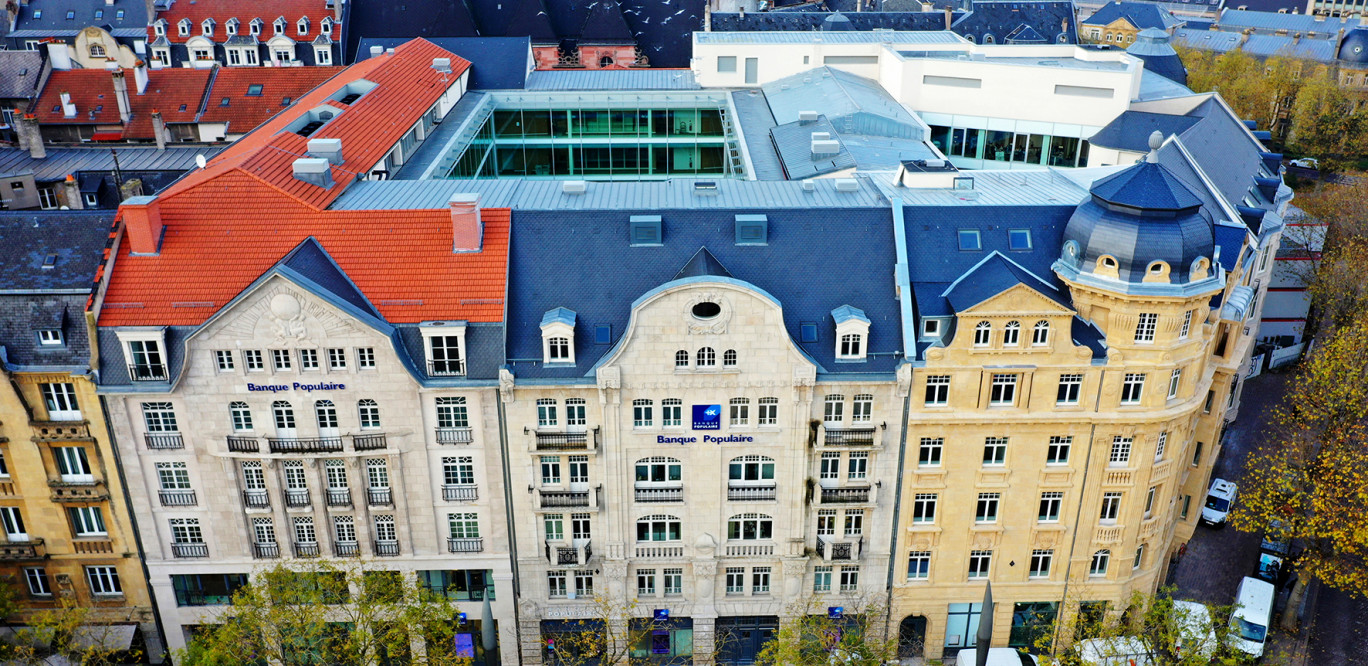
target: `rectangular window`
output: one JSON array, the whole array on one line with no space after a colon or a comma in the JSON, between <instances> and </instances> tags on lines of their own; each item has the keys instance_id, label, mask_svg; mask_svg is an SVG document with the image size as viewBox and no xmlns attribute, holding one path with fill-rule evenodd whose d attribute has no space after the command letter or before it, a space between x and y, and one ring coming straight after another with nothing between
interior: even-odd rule
<instances>
[{"instance_id":1,"label":"rectangular window","mask_svg":"<svg viewBox=\"0 0 1368 666\"><path fill-rule=\"evenodd\" d=\"M260 371L264 370L264 362L261 350L243 350L244 365L247 371Z\"/></svg>"},{"instance_id":2,"label":"rectangular window","mask_svg":"<svg viewBox=\"0 0 1368 666\"><path fill-rule=\"evenodd\" d=\"M946 375L927 376L925 403L928 406L940 406L948 404L948 392L950 385L950 376Z\"/></svg>"},{"instance_id":3,"label":"rectangular window","mask_svg":"<svg viewBox=\"0 0 1368 666\"><path fill-rule=\"evenodd\" d=\"M844 593L854 592L858 590L859 582L859 566L842 566L840 570L840 591Z\"/></svg>"},{"instance_id":4,"label":"rectangular window","mask_svg":"<svg viewBox=\"0 0 1368 666\"><path fill-rule=\"evenodd\" d=\"M53 447L54 456L62 481L66 483L86 484L93 483L94 479L84 447L76 446L74 447Z\"/></svg>"},{"instance_id":5,"label":"rectangular window","mask_svg":"<svg viewBox=\"0 0 1368 666\"><path fill-rule=\"evenodd\" d=\"M77 537L102 536L108 535L103 518L101 507L70 507L68 510L74 533Z\"/></svg>"},{"instance_id":6,"label":"rectangular window","mask_svg":"<svg viewBox=\"0 0 1368 666\"><path fill-rule=\"evenodd\" d=\"M919 466L930 467L940 467L944 443L944 438L931 438L923 437L920 441L918 463Z\"/></svg>"},{"instance_id":7,"label":"rectangular window","mask_svg":"<svg viewBox=\"0 0 1368 666\"><path fill-rule=\"evenodd\" d=\"M1142 543L1137 547L1133 562L1133 569L1139 569L1143 564L1145 549L1145 544Z\"/></svg>"},{"instance_id":8,"label":"rectangular window","mask_svg":"<svg viewBox=\"0 0 1368 666\"><path fill-rule=\"evenodd\" d=\"M1014 374L993 374L991 380L990 404L996 406L1009 406L1014 404L1018 375Z\"/></svg>"},{"instance_id":9,"label":"rectangular window","mask_svg":"<svg viewBox=\"0 0 1368 666\"><path fill-rule=\"evenodd\" d=\"M376 540L383 542L393 542L397 540L397 536L395 524L395 517L392 515L378 515L374 517L374 527Z\"/></svg>"},{"instance_id":10,"label":"rectangular window","mask_svg":"<svg viewBox=\"0 0 1368 666\"><path fill-rule=\"evenodd\" d=\"M1051 523L1058 522L1062 503L1063 492L1046 492L1041 494L1038 516L1038 521L1044 523Z\"/></svg>"},{"instance_id":11,"label":"rectangular window","mask_svg":"<svg viewBox=\"0 0 1368 666\"><path fill-rule=\"evenodd\" d=\"M832 452L825 452L821 455L820 462L819 478L824 479L839 479L840 458L840 454Z\"/></svg>"},{"instance_id":12,"label":"rectangular window","mask_svg":"<svg viewBox=\"0 0 1368 666\"><path fill-rule=\"evenodd\" d=\"M168 402L144 402L141 406L147 431L155 433L163 433L178 432L178 427L172 404Z\"/></svg>"},{"instance_id":13,"label":"rectangular window","mask_svg":"<svg viewBox=\"0 0 1368 666\"><path fill-rule=\"evenodd\" d=\"M40 388L48 413L49 420L56 421L69 421L82 419L73 384L69 383L42 383Z\"/></svg>"},{"instance_id":14,"label":"rectangular window","mask_svg":"<svg viewBox=\"0 0 1368 666\"><path fill-rule=\"evenodd\" d=\"M831 591L832 577L832 566L816 566L814 569L814 574L813 593L826 593Z\"/></svg>"},{"instance_id":15,"label":"rectangular window","mask_svg":"<svg viewBox=\"0 0 1368 666\"><path fill-rule=\"evenodd\" d=\"M1144 507L1144 519L1152 519L1154 506L1158 491L1158 486L1153 486L1148 489Z\"/></svg>"},{"instance_id":16,"label":"rectangular window","mask_svg":"<svg viewBox=\"0 0 1368 666\"><path fill-rule=\"evenodd\" d=\"M962 229L958 231L958 242L960 251L977 251L981 249L981 241L979 229Z\"/></svg>"},{"instance_id":17,"label":"rectangular window","mask_svg":"<svg viewBox=\"0 0 1368 666\"><path fill-rule=\"evenodd\" d=\"M41 568L25 568L24 573L25 579L30 595L37 597L49 597L53 595L45 569Z\"/></svg>"},{"instance_id":18,"label":"rectangular window","mask_svg":"<svg viewBox=\"0 0 1368 666\"><path fill-rule=\"evenodd\" d=\"M1168 435L1168 431L1163 431L1159 433L1156 443L1155 460L1157 462L1162 460L1165 452Z\"/></svg>"},{"instance_id":19,"label":"rectangular window","mask_svg":"<svg viewBox=\"0 0 1368 666\"><path fill-rule=\"evenodd\" d=\"M1122 496L1122 492L1104 492L1099 519L1102 524L1115 524L1119 514L1119 507Z\"/></svg>"},{"instance_id":20,"label":"rectangular window","mask_svg":"<svg viewBox=\"0 0 1368 666\"><path fill-rule=\"evenodd\" d=\"M867 452L851 452L847 462L848 480L862 480L867 478L869 455Z\"/></svg>"},{"instance_id":21,"label":"rectangular window","mask_svg":"<svg viewBox=\"0 0 1368 666\"><path fill-rule=\"evenodd\" d=\"M448 523L451 539L473 539L480 538L480 532L478 518L478 514L474 512L448 513Z\"/></svg>"},{"instance_id":22,"label":"rectangular window","mask_svg":"<svg viewBox=\"0 0 1368 666\"><path fill-rule=\"evenodd\" d=\"M538 428L551 428L556 427L558 423L557 410L557 402L553 399L538 399L536 403L537 407L538 423Z\"/></svg>"},{"instance_id":23,"label":"rectangular window","mask_svg":"<svg viewBox=\"0 0 1368 666\"><path fill-rule=\"evenodd\" d=\"M564 540L563 514L548 514L543 517L544 528L544 532L548 541L560 541Z\"/></svg>"},{"instance_id":24,"label":"rectangular window","mask_svg":"<svg viewBox=\"0 0 1368 666\"><path fill-rule=\"evenodd\" d=\"M358 368L365 369L374 369L376 366L376 360L374 348L368 347L356 348L357 362Z\"/></svg>"},{"instance_id":25,"label":"rectangular window","mask_svg":"<svg viewBox=\"0 0 1368 666\"><path fill-rule=\"evenodd\" d=\"M1182 374L1182 368L1172 370L1169 385L1167 399L1173 399L1178 397Z\"/></svg>"},{"instance_id":26,"label":"rectangular window","mask_svg":"<svg viewBox=\"0 0 1368 666\"><path fill-rule=\"evenodd\" d=\"M567 579L565 571L548 571L549 598L565 598L567 595Z\"/></svg>"},{"instance_id":27,"label":"rectangular window","mask_svg":"<svg viewBox=\"0 0 1368 666\"><path fill-rule=\"evenodd\" d=\"M116 567L112 566L86 566L87 578L92 595L101 596L115 596L123 594Z\"/></svg>"},{"instance_id":28,"label":"rectangular window","mask_svg":"<svg viewBox=\"0 0 1368 666\"><path fill-rule=\"evenodd\" d=\"M262 464L260 461L250 461L242 461L242 469L244 488L250 491L265 491L266 487Z\"/></svg>"},{"instance_id":29,"label":"rectangular window","mask_svg":"<svg viewBox=\"0 0 1368 666\"><path fill-rule=\"evenodd\" d=\"M752 594L768 594L770 591L771 575L771 568L766 566L752 568Z\"/></svg>"},{"instance_id":30,"label":"rectangular window","mask_svg":"<svg viewBox=\"0 0 1368 666\"><path fill-rule=\"evenodd\" d=\"M1190 310L1185 312L1183 321L1180 332L1180 339L1187 339L1189 335L1191 325L1193 317L1193 311Z\"/></svg>"},{"instance_id":31,"label":"rectangular window","mask_svg":"<svg viewBox=\"0 0 1368 666\"><path fill-rule=\"evenodd\" d=\"M828 423L840 423L843 419L843 413L844 397L841 395L826 395L824 405L824 421Z\"/></svg>"},{"instance_id":32,"label":"rectangular window","mask_svg":"<svg viewBox=\"0 0 1368 666\"><path fill-rule=\"evenodd\" d=\"M929 567L931 555L930 551L911 551L908 556L907 575L907 580L925 580L929 578Z\"/></svg>"},{"instance_id":33,"label":"rectangular window","mask_svg":"<svg viewBox=\"0 0 1368 666\"><path fill-rule=\"evenodd\" d=\"M1214 400L1215 395L1214 390L1209 390L1204 403L1203 409L1203 413L1208 414L1210 413Z\"/></svg>"},{"instance_id":34,"label":"rectangular window","mask_svg":"<svg viewBox=\"0 0 1368 666\"><path fill-rule=\"evenodd\" d=\"M444 485L473 485L475 481L473 461L473 456L461 456L457 457L442 457Z\"/></svg>"},{"instance_id":35,"label":"rectangular window","mask_svg":"<svg viewBox=\"0 0 1368 666\"><path fill-rule=\"evenodd\" d=\"M994 523L997 519L1000 496L1000 493L980 493L977 498L975 523Z\"/></svg>"},{"instance_id":36,"label":"rectangular window","mask_svg":"<svg viewBox=\"0 0 1368 666\"><path fill-rule=\"evenodd\" d=\"M1191 495L1184 495L1183 501L1181 507L1180 514L1180 518L1184 520L1188 519L1191 502Z\"/></svg>"},{"instance_id":37,"label":"rectangular window","mask_svg":"<svg viewBox=\"0 0 1368 666\"><path fill-rule=\"evenodd\" d=\"M971 552L969 560L968 574L968 578L973 579L978 579L987 578L990 572L992 555L992 551L984 551L976 550Z\"/></svg>"},{"instance_id":38,"label":"rectangular window","mask_svg":"<svg viewBox=\"0 0 1368 666\"><path fill-rule=\"evenodd\" d=\"M935 522L937 499L937 494L933 493L917 493L914 498L912 517L912 523L931 523Z\"/></svg>"},{"instance_id":39,"label":"rectangular window","mask_svg":"<svg viewBox=\"0 0 1368 666\"><path fill-rule=\"evenodd\" d=\"M204 543L201 529L199 519L195 518L188 518L186 519L172 519L169 521L171 530L173 543L182 544L197 544Z\"/></svg>"},{"instance_id":40,"label":"rectangular window","mask_svg":"<svg viewBox=\"0 0 1368 666\"><path fill-rule=\"evenodd\" d=\"M1008 438L1004 437L989 437L985 439L983 459L983 466L1000 466L1005 465L1005 457Z\"/></svg>"},{"instance_id":41,"label":"rectangular window","mask_svg":"<svg viewBox=\"0 0 1368 666\"><path fill-rule=\"evenodd\" d=\"M57 329L40 329L38 332L38 341L41 346L59 346L63 344L62 332Z\"/></svg>"},{"instance_id":42,"label":"rectangular window","mask_svg":"<svg viewBox=\"0 0 1368 666\"><path fill-rule=\"evenodd\" d=\"M1139 313L1134 339L1135 343L1152 343L1155 338L1155 334L1157 326L1157 319L1158 315L1155 313Z\"/></svg>"},{"instance_id":43,"label":"rectangular window","mask_svg":"<svg viewBox=\"0 0 1368 666\"><path fill-rule=\"evenodd\" d=\"M758 410L758 417L757 424L760 426L773 426L777 425L778 399L769 397L759 399Z\"/></svg>"},{"instance_id":44,"label":"rectangular window","mask_svg":"<svg viewBox=\"0 0 1368 666\"><path fill-rule=\"evenodd\" d=\"M299 349L300 361L300 366L302 370L316 370L320 368L317 350L313 349Z\"/></svg>"},{"instance_id":45,"label":"rectangular window","mask_svg":"<svg viewBox=\"0 0 1368 666\"><path fill-rule=\"evenodd\" d=\"M749 400L745 398L734 398L729 401L729 426L734 427L743 427L748 425L749 421Z\"/></svg>"},{"instance_id":46,"label":"rectangular window","mask_svg":"<svg viewBox=\"0 0 1368 666\"><path fill-rule=\"evenodd\" d=\"M1044 550L1038 549L1032 551L1028 576L1031 578L1048 578L1050 574L1053 554L1053 550Z\"/></svg>"},{"instance_id":47,"label":"rectangular window","mask_svg":"<svg viewBox=\"0 0 1368 666\"><path fill-rule=\"evenodd\" d=\"M438 428L469 428L469 423L465 397L439 397L435 399L437 422Z\"/></svg>"},{"instance_id":48,"label":"rectangular window","mask_svg":"<svg viewBox=\"0 0 1368 666\"><path fill-rule=\"evenodd\" d=\"M816 532L818 536L833 536L835 533L836 517L836 510L832 509L823 509L818 511L817 526Z\"/></svg>"},{"instance_id":49,"label":"rectangular window","mask_svg":"<svg viewBox=\"0 0 1368 666\"><path fill-rule=\"evenodd\" d=\"M636 571L637 591L638 596L654 596L656 592L656 570L652 569L640 569Z\"/></svg>"},{"instance_id":50,"label":"rectangular window","mask_svg":"<svg viewBox=\"0 0 1368 666\"><path fill-rule=\"evenodd\" d=\"M848 510L845 512L844 531L844 537L857 537L862 535L863 531L863 526L864 510Z\"/></svg>"},{"instance_id":51,"label":"rectangular window","mask_svg":"<svg viewBox=\"0 0 1368 666\"><path fill-rule=\"evenodd\" d=\"M189 490L191 486L186 462L157 462L155 466L160 490Z\"/></svg>"},{"instance_id":52,"label":"rectangular window","mask_svg":"<svg viewBox=\"0 0 1368 666\"><path fill-rule=\"evenodd\" d=\"M292 359L289 350L280 350L276 349L271 351L273 362L273 368L277 371L289 371L292 367Z\"/></svg>"},{"instance_id":53,"label":"rectangular window","mask_svg":"<svg viewBox=\"0 0 1368 666\"><path fill-rule=\"evenodd\" d=\"M732 595L745 593L745 567L727 567L725 570L725 575L726 593Z\"/></svg>"},{"instance_id":54,"label":"rectangular window","mask_svg":"<svg viewBox=\"0 0 1368 666\"><path fill-rule=\"evenodd\" d=\"M662 401L662 427L682 427L682 401L679 399L666 399ZM761 405L762 421L763 425L763 418L764 404ZM567 409L570 410L570 405L567 405Z\"/></svg>"},{"instance_id":55,"label":"rectangular window","mask_svg":"<svg viewBox=\"0 0 1368 666\"><path fill-rule=\"evenodd\" d=\"M1114 467L1126 467L1129 463L1130 455L1133 442L1133 438L1118 436L1114 436L1109 455L1109 466Z\"/></svg>"},{"instance_id":56,"label":"rectangular window","mask_svg":"<svg viewBox=\"0 0 1368 666\"><path fill-rule=\"evenodd\" d=\"M872 407L873 395L862 394L854 396L852 407L852 423L869 423L872 419Z\"/></svg>"},{"instance_id":57,"label":"rectangular window","mask_svg":"<svg viewBox=\"0 0 1368 666\"><path fill-rule=\"evenodd\" d=\"M1194 467L1199 466L1201 462L1203 443L1199 441L1196 444L1191 464Z\"/></svg>"},{"instance_id":58,"label":"rectangular window","mask_svg":"<svg viewBox=\"0 0 1368 666\"><path fill-rule=\"evenodd\" d=\"M1082 374L1062 374L1060 378L1057 393L1057 405L1075 405L1079 403L1079 398L1083 376Z\"/></svg>"},{"instance_id":59,"label":"rectangular window","mask_svg":"<svg viewBox=\"0 0 1368 666\"><path fill-rule=\"evenodd\" d=\"M560 457L556 456L540 456L542 485L556 485L561 483Z\"/></svg>"},{"instance_id":60,"label":"rectangular window","mask_svg":"<svg viewBox=\"0 0 1368 666\"><path fill-rule=\"evenodd\" d=\"M586 540L591 539L591 518L590 514L584 513L571 514L571 525L572 539Z\"/></svg>"},{"instance_id":61,"label":"rectangular window","mask_svg":"<svg viewBox=\"0 0 1368 666\"><path fill-rule=\"evenodd\" d=\"M682 594L682 590L683 568L667 568L663 570L663 589L665 596L677 596Z\"/></svg>"},{"instance_id":62,"label":"rectangular window","mask_svg":"<svg viewBox=\"0 0 1368 666\"><path fill-rule=\"evenodd\" d=\"M368 488L375 489L386 489L390 487L387 465L385 459L367 459L365 463L367 474Z\"/></svg>"},{"instance_id":63,"label":"rectangular window","mask_svg":"<svg viewBox=\"0 0 1368 666\"><path fill-rule=\"evenodd\" d=\"M717 73L735 73L737 70L737 60L736 56L718 56L717 61Z\"/></svg>"},{"instance_id":64,"label":"rectangular window","mask_svg":"<svg viewBox=\"0 0 1368 666\"><path fill-rule=\"evenodd\" d=\"M218 350L214 352L218 371L232 371L235 367L233 352L226 350Z\"/></svg>"},{"instance_id":65,"label":"rectangular window","mask_svg":"<svg viewBox=\"0 0 1368 666\"><path fill-rule=\"evenodd\" d=\"M584 455L573 455L569 457L569 483L576 483L587 484L589 480L588 456Z\"/></svg>"},{"instance_id":66,"label":"rectangular window","mask_svg":"<svg viewBox=\"0 0 1368 666\"><path fill-rule=\"evenodd\" d=\"M1049 465L1066 465L1069 461L1072 436L1051 436L1049 441L1046 464Z\"/></svg>"},{"instance_id":67,"label":"rectangular window","mask_svg":"<svg viewBox=\"0 0 1368 666\"><path fill-rule=\"evenodd\" d=\"M329 370L341 370L346 368L346 355L344 349L336 348L327 348L328 364Z\"/></svg>"},{"instance_id":68,"label":"rectangular window","mask_svg":"<svg viewBox=\"0 0 1368 666\"><path fill-rule=\"evenodd\" d=\"M1137 404L1141 402L1146 375L1143 373L1126 373L1124 376L1120 402L1123 404Z\"/></svg>"}]
</instances>

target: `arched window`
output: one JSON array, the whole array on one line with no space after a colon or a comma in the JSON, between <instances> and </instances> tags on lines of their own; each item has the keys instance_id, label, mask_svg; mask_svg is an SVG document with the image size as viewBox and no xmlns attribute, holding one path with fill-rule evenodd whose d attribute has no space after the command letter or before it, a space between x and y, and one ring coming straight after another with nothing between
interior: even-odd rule
<instances>
[{"instance_id":1,"label":"arched window","mask_svg":"<svg viewBox=\"0 0 1368 666\"><path fill-rule=\"evenodd\" d=\"M684 350L678 350L675 355L675 368L686 368L689 364L689 353Z\"/></svg>"},{"instance_id":2,"label":"arched window","mask_svg":"<svg viewBox=\"0 0 1368 666\"><path fill-rule=\"evenodd\" d=\"M230 413L233 430L237 432L249 431L253 429L253 423L250 409L246 402L232 402L230 405Z\"/></svg>"},{"instance_id":3,"label":"arched window","mask_svg":"<svg viewBox=\"0 0 1368 666\"><path fill-rule=\"evenodd\" d=\"M767 515L751 513L732 516L728 522L728 540L767 540L773 538L772 518Z\"/></svg>"},{"instance_id":4,"label":"arched window","mask_svg":"<svg viewBox=\"0 0 1368 666\"><path fill-rule=\"evenodd\" d=\"M1037 322L1033 327L1032 346L1043 346L1048 344L1050 326L1047 321L1042 320Z\"/></svg>"},{"instance_id":5,"label":"arched window","mask_svg":"<svg viewBox=\"0 0 1368 666\"><path fill-rule=\"evenodd\" d=\"M359 421L361 429L377 429L381 427L380 419L380 415L377 402L372 399L363 399L358 402Z\"/></svg>"},{"instance_id":6,"label":"arched window","mask_svg":"<svg viewBox=\"0 0 1368 666\"><path fill-rule=\"evenodd\" d=\"M732 459L729 463L729 472L728 477L730 481L750 481L754 482L765 481L773 481L775 472L775 462L773 458L756 455L749 455Z\"/></svg>"},{"instance_id":7,"label":"arched window","mask_svg":"<svg viewBox=\"0 0 1368 666\"><path fill-rule=\"evenodd\" d=\"M678 486L682 481L682 464L678 459L660 456L655 456L638 460L635 464L635 480L638 485L663 484Z\"/></svg>"},{"instance_id":8,"label":"arched window","mask_svg":"<svg viewBox=\"0 0 1368 666\"><path fill-rule=\"evenodd\" d=\"M1090 576L1105 576L1108 570L1111 553L1106 548L1095 552L1092 557L1090 568Z\"/></svg>"},{"instance_id":9,"label":"arched window","mask_svg":"<svg viewBox=\"0 0 1368 666\"><path fill-rule=\"evenodd\" d=\"M976 325L974 332L974 339L973 343L975 347L985 347L990 344L991 332L991 324L986 321L982 321Z\"/></svg>"},{"instance_id":10,"label":"arched window","mask_svg":"<svg viewBox=\"0 0 1368 666\"><path fill-rule=\"evenodd\" d=\"M279 430L293 430L296 426L295 419L291 405L288 401L281 400L273 402L272 409L276 428Z\"/></svg>"},{"instance_id":11,"label":"arched window","mask_svg":"<svg viewBox=\"0 0 1368 666\"><path fill-rule=\"evenodd\" d=\"M569 339L564 337L553 337L548 340L548 360L551 362L561 362L570 360Z\"/></svg>"},{"instance_id":12,"label":"arched window","mask_svg":"<svg viewBox=\"0 0 1368 666\"><path fill-rule=\"evenodd\" d=\"M316 400L315 409L319 430L338 428L338 422L336 410L334 403L330 400Z\"/></svg>"},{"instance_id":13,"label":"arched window","mask_svg":"<svg viewBox=\"0 0 1368 666\"><path fill-rule=\"evenodd\" d=\"M602 56L599 61L599 66L602 68L607 68L612 66L614 62L611 56Z\"/></svg>"},{"instance_id":14,"label":"arched window","mask_svg":"<svg viewBox=\"0 0 1368 666\"><path fill-rule=\"evenodd\" d=\"M106 52L102 44L91 44L89 48L90 56L93 58L100 58L106 56Z\"/></svg>"},{"instance_id":15,"label":"arched window","mask_svg":"<svg viewBox=\"0 0 1368 666\"><path fill-rule=\"evenodd\" d=\"M742 427L749 425L749 407L750 403L749 399L743 397L741 398L732 398L729 402L729 425L733 427L741 426Z\"/></svg>"},{"instance_id":16,"label":"arched window","mask_svg":"<svg viewBox=\"0 0 1368 666\"><path fill-rule=\"evenodd\" d=\"M715 350L710 347L703 347L698 350L696 357L696 365L699 367L714 367L716 363Z\"/></svg>"},{"instance_id":17,"label":"arched window","mask_svg":"<svg viewBox=\"0 0 1368 666\"><path fill-rule=\"evenodd\" d=\"M983 37L983 44L994 44L995 40L994 36L990 34L985 34Z\"/></svg>"},{"instance_id":18,"label":"arched window","mask_svg":"<svg viewBox=\"0 0 1368 666\"><path fill-rule=\"evenodd\" d=\"M1011 321L1006 324L1004 329L1003 346L1015 346L1019 344L1020 330L1020 323L1016 321Z\"/></svg>"},{"instance_id":19,"label":"arched window","mask_svg":"<svg viewBox=\"0 0 1368 666\"><path fill-rule=\"evenodd\" d=\"M737 363L737 351L728 349L723 353L723 367L735 367Z\"/></svg>"},{"instance_id":20,"label":"arched window","mask_svg":"<svg viewBox=\"0 0 1368 666\"><path fill-rule=\"evenodd\" d=\"M681 522L677 517L668 515L651 515L639 519L636 523L638 542L667 541L677 541L681 539Z\"/></svg>"},{"instance_id":21,"label":"arched window","mask_svg":"<svg viewBox=\"0 0 1368 666\"><path fill-rule=\"evenodd\" d=\"M633 411L634 427L639 428L648 428L653 426L653 401L648 399L637 399L633 401Z\"/></svg>"}]
</instances>

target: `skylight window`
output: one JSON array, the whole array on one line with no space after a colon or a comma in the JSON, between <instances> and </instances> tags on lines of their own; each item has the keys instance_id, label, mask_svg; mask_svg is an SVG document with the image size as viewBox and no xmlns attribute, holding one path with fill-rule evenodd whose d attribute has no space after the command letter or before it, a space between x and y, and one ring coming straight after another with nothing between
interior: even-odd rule
<instances>
[{"instance_id":1,"label":"skylight window","mask_svg":"<svg viewBox=\"0 0 1368 666\"><path fill-rule=\"evenodd\" d=\"M74 20L75 16L75 14L74 10L68 10L66 13L66 19L69 20Z\"/></svg>"},{"instance_id":2,"label":"skylight window","mask_svg":"<svg viewBox=\"0 0 1368 666\"><path fill-rule=\"evenodd\" d=\"M281 106L287 106L291 103L292 99L289 97L283 97L282 99Z\"/></svg>"},{"instance_id":3,"label":"skylight window","mask_svg":"<svg viewBox=\"0 0 1368 666\"><path fill-rule=\"evenodd\" d=\"M818 329L815 323L804 322L800 324L800 341L804 343L813 343L817 342Z\"/></svg>"},{"instance_id":4,"label":"skylight window","mask_svg":"<svg viewBox=\"0 0 1368 666\"><path fill-rule=\"evenodd\" d=\"M246 92L247 96L261 96L263 91L263 84L251 84Z\"/></svg>"},{"instance_id":5,"label":"skylight window","mask_svg":"<svg viewBox=\"0 0 1368 666\"><path fill-rule=\"evenodd\" d=\"M121 20L125 18L125 10L120 9L116 11L116 19Z\"/></svg>"},{"instance_id":6,"label":"skylight window","mask_svg":"<svg viewBox=\"0 0 1368 666\"><path fill-rule=\"evenodd\" d=\"M33 15L34 19L41 19L42 17L42 10L40 9L36 9L38 10L35 10Z\"/></svg>"},{"instance_id":7,"label":"skylight window","mask_svg":"<svg viewBox=\"0 0 1368 666\"><path fill-rule=\"evenodd\" d=\"M958 231L958 242L960 251L977 251L981 250L981 241L979 229L963 229Z\"/></svg>"},{"instance_id":8,"label":"skylight window","mask_svg":"<svg viewBox=\"0 0 1368 666\"><path fill-rule=\"evenodd\" d=\"M594 331L594 344L610 344L612 340L611 333L612 329L611 325L596 325Z\"/></svg>"},{"instance_id":9,"label":"skylight window","mask_svg":"<svg viewBox=\"0 0 1368 666\"><path fill-rule=\"evenodd\" d=\"M181 112L185 112L187 109L187 105L185 104L181 104L179 108L180 113Z\"/></svg>"},{"instance_id":10,"label":"skylight window","mask_svg":"<svg viewBox=\"0 0 1368 666\"><path fill-rule=\"evenodd\" d=\"M221 100L221 107L226 107L230 106L230 98L228 97L223 97Z\"/></svg>"},{"instance_id":11,"label":"skylight window","mask_svg":"<svg viewBox=\"0 0 1368 666\"><path fill-rule=\"evenodd\" d=\"M100 20L98 19L103 19L103 17L104 13L102 9L97 9L95 12L95 19Z\"/></svg>"},{"instance_id":12,"label":"skylight window","mask_svg":"<svg viewBox=\"0 0 1368 666\"><path fill-rule=\"evenodd\" d=\"M1030 230L1026 229L1012 229L1008 231L1009 249L1013 251L1029 251L1032 247Z\"/></svg>"}]
</instances>

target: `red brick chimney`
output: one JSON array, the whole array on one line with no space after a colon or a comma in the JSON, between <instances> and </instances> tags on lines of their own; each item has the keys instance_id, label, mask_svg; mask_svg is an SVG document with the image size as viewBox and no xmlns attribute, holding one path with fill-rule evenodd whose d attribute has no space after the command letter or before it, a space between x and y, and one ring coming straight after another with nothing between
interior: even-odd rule
<instances>
[{"instance_id":1,"label":"red brick chimney","mask_svg":"<svg viewBox=\"0 0 1368 666\"><path fill-rule=\"evenodd\" d=\"M449 201L453 228L453 252L481 252L483 231L479 202L479 193L458 193L452 195Z\"/></svg>"},{"instance_id":2,"label":"red brick chimney","mask_svg":"<svg viewBox=\"0 0 1368 666\"><path fill-rule=\"evenodd\" d=\"M158 207L153 205L153 197L142 196L129 198L121 205L119 213L122 217L127 241L133 254L154 255L159 253L159 247L163 231L163 225Z\"/></svg>"}]
</instances>

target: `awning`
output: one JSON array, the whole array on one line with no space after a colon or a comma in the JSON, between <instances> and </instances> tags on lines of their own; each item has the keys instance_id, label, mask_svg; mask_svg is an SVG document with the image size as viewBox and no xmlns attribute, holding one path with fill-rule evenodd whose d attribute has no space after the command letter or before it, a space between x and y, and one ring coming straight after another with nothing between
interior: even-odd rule
<instances>
[{"instance_id":1,"label":"awning","mask_svg":"<svg viewBox=\"0 0 1368 666\"><path fill-rule=\"evenodd\" d=\"M120 141L123 137L123 131L117 132L96 132L92 134L91 139L93 141Z\"/></svg>"}]
</instances>

